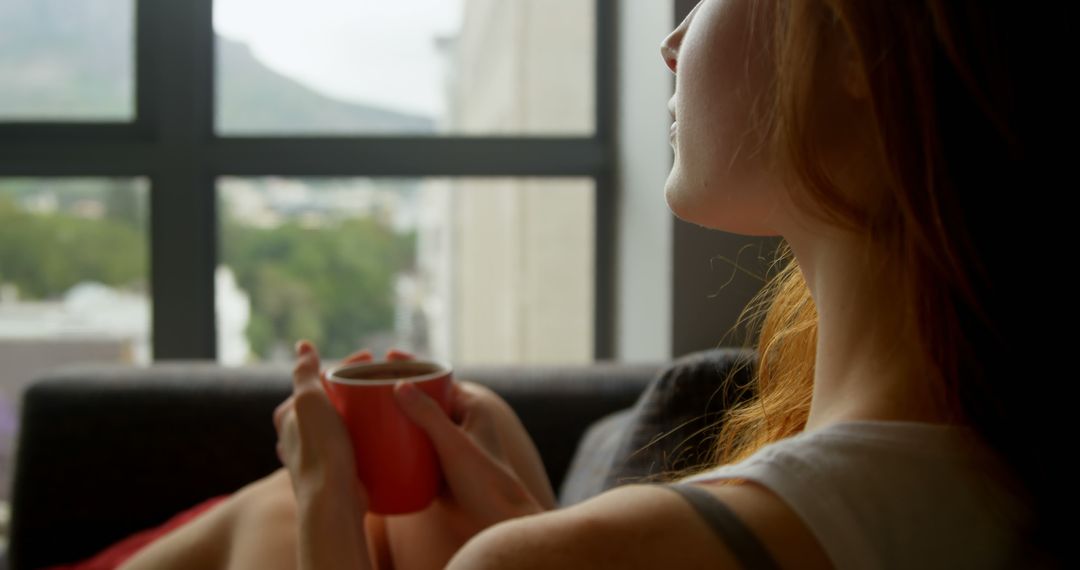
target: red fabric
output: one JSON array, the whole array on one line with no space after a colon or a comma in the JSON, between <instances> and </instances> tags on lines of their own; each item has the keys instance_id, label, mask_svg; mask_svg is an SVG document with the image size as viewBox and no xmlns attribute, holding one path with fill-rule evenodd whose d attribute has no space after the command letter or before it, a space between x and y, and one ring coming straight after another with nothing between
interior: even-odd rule
<instances>
[{"instance_id":1,"label":"red fabric","mask_svg":"<svg viewBox=\"0 0 1080 570\"><path fill-rule=\"evenodd\" d=\"M138 532L121 541L114 544L105 550L90 558L76 563L53 566L43 570L113 570L133 556L140 550L167 533L183 525L228 497L228 494L209 499L176 515L160 526Z\"/></svg>"}]
</instances>

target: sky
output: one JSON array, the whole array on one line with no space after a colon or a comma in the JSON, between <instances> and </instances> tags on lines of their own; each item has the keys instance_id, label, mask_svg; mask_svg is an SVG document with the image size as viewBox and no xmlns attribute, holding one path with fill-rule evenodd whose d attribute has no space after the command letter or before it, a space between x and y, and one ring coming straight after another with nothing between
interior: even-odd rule
<instances>
[{"instance_id":1,"label":"sky","mask_svg":"<svg viewBox=\"0 0 1080 570\"><path fill-rule=\"evenodd\" d=\"M323 93L339 99L438 118L442 114L444 103L442 62L435 46L436 38L455 35L461 24L462 0L214 0L214 25L218 34L251 47L256 58L270 68Z\"/></svg>"}]
</instances>

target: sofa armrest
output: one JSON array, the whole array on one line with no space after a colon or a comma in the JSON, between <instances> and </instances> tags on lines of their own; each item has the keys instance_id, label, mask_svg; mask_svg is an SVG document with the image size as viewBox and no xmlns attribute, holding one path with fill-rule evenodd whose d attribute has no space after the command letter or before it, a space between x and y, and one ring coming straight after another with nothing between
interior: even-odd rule
<instances>
[{"instance_id":1,"label":"sofa armrest","mask_svg":"<svg viewBox=\"0 0 1080 570\"><path fill-rule=\"evenodd\" d=\"M270 415L291 390L290 371L282 367L250 367L230 369L207 363L164 363L150 367L86 366L53 372L33 383L24 394L13 491L10 560L13 568L32 568L81 559L136 531L159 524L172 515L211 496L231 492L281 466L274 451L276 437ZM632 404L663 365L598 363L578 366L510 366L460 367L454 377L490 386L513 407L538 446L555 490L559 488L580 436L595 419Z\"/></svg>"}]
</instances>

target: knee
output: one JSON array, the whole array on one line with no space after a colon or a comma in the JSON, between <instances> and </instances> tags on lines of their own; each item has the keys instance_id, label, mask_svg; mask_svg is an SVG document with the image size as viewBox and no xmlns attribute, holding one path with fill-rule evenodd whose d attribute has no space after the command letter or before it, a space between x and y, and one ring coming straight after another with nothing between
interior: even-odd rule
<instances>
[{"instance_id":1,"label":"knee","mask_svg":"<svg viewBox=\"0 0 1080 570\"><path fill-rule=\"evenodd\" d=\"M238 492L238 505L237 524L251 524L256 521L261 526L267 523L284 523L291 524L296 521L297 509L294 495L288 473L285 469L279 469L273 473L245 487Z\"/></svg>"}]
</instances>

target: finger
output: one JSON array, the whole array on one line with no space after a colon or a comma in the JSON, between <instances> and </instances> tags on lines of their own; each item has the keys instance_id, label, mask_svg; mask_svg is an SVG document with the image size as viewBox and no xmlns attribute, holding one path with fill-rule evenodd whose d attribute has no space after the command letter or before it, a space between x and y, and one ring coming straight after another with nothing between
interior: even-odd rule
<instances>
[{"instance_id":1,"label":"finger","mask_svg":"<svg viewBox=\"0 0 1080 570\"><path fill-rule=\"evenodd\" d=\"M293 375L294 383L294 391L317 388L321 389L318 382L319 374L319 357L317 352L313 345L306 341L299 341L296 346L297 361L295 366Z\"/></svg>"},{"instance_id":2,"label":"finger","mask_svg":"<svg viewBox=\"0 0 1080 570\"><path fill-rule=\"evenodd\" d=\"M396 361L414 360L417 358L415 356L407 352L394 348L391 349L386 352L386 360L391 362Z\"/></svg>"},{"instance_id":3,"label":"finger","mask_svg":"<svg viewBox=\"0 0 1080 570\"><path fill-rule=\"evenodd\" d=\"M297 421L297 416L294 407L290 406L282 415L278 436L277 450L279 457L284 465L293 473L298 473L296 469L299 465L299 442L300 436Z\"/></svg>"},{"instance_id":4,"label":"finger","mask_svg":"<svg viewBox=\"0 0 1080 570\"><path fill-rule=\"evenodd\" d=\"M437 452L444 461L451 461L458 458L463 454L471 455L477 450L468 437L447 415L437 402L412 383L399 381L394 387L394 396L397 403L407 417L424 430L432 441Z\"/></svg>"},{"instance_id":5,"label":"finger","mask_svg":"<svg viewBox=\"0 0 1080 570\"><path fill-rule=\"evenodd\" d=\"M302 340L298 340L294 346L294 351L297 356L299 356L307 352L314 352L315 350L314 344L309 341L305 339L300 339Z\"/></svg>"},{"instance_id":6,"label":"finger","mask_svg":"<svg viewBox=\"0 0 1080 570\"><path fill-rule=\"evenodd\" d=\"M276 447L283 464L288 466L287 459L297 435L297 431L296 412L293 397L289 397L275 412L275 426L277 431L278 439Z\"/></svg>"},{"instance_id":7,"label":"finger","mask_svg":"<svg viewBox=\"0 0 1080 570\"><path fill-rule=\"evenodd\" d=\"M342 364L349 364L361 362L367 362L373 360L373 355L370 350L365 348L355 352L347 357L342 362Z\"/></svg>"},{"instance_id":8,"label":"finger","mask_svg":"<svg viewBox=\"0 0 1080 570\"><path fill-rule=\"evenodd\" d=\"M466 420L468 415L478 406L478 402L484 395L485 388L472 382L466 381L455 381L451 383L451 390L449 402L450 406L450 417L456 424L461 424Z\"/></svg>"},{"instance_id":9,"label":"finger","mask_svg":"<svg viewBox=\"0 0 1080 570\"><path fill-rule=\"evenodd\" d=\"M365 348L353 353L340 362L339 366L349 365L350 364L371 362L374 358L370 350ZM327 370L322 370L320 377L324 379L326 378Z\"/></svg>"},{"instance_id":10,"label":"finger","mask_svg":"<svg viewBox=\"0 0 1080 570\"><path fill-rule=\"evenodd\" d=\"M537 512L536 502L509 468L499 462L479 445L462 429L453 423L436 401L428 396L412 383L398 382L395 386L394 395L406 416L419 425L431 439L455 499L476 515L492 523L525 513Z\"/></svg>"},{"instance_id":11,"label":"finger","mask_svg":"<svg viewBox=\"0 0 1080 570\"><path fill-rule=\"evenodd\" d=\"M276 431L280 434L281 432L282 420L286 412L293 407L294 401L294 396L290 395L287 399L277 406L273 414L273 421Z\"/></svg>"},{"instance_id":12,"label":"finger","mask_svg":"<svg viewBox=\"0 0 1080 570\"><path fill-rule=\"evenodd\" d=\"M496 466L496 471L500 470L493 456L473 439L471 434L454 423L437 402L412 383L398 382L395 386L395 397L406 416L424 430L431 440L445 472L451 472L461 469L473 475L484 473L489 477L502 475L492 473L490 467ZM498 444L490 447L497 450Z\"/></svg>"}]
</instances>

